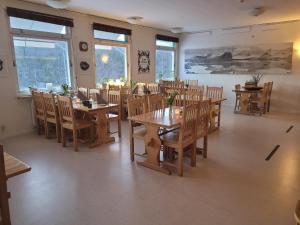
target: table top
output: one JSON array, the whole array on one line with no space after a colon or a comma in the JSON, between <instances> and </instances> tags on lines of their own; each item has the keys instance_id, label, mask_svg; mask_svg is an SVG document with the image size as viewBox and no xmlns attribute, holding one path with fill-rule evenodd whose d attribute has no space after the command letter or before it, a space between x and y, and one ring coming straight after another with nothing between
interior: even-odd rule
<instances>
[{"instance_id":1,"label":"table top","mask_svg":"<svg viewBox=\"0 0 300 225\"><path fill-rule=\"evenodd\" d=\"M232 90L233 92L242 93L240 92L245 93L257 93L263 91L260 89L261 90L256 89L256 90L251 89L253 90L247 89L241 89L239 90Z\"/></svg>"},{"instance_id":2,"label":"table top","mask_svg":"<svg viewBox=\"0 0 300 225\"><path fill-rule=\"evenodd\" d=\"M73 108L76 110L86 112L93 112L101 110L105 110L117 107L120 105L117 104L95 104L93 103L91 108L89 108L85 106L81 103L73 103Z\"/></svg>"},{"instance_id":3,"label":"table top","mask_svg":"<svg viewBox=\"0 0 300 225\"><path fill-rule=\"evenodd\" d=\"M210 99L212 104L218 104L228 99L224 98L209 98L204 96L203 98L204 102L205 100L209 100Z\"/></svg>"},{"instance_id":4,"label":"table top","mask_svg":"<svg viewBox=\"0 0 300 225\"><path fill-rule=\"evenodd\" d=\"M4 153L4 159L5 167L6 177L9 178L28 172L31 170L31 167L25 163L11 155L5 152Z\"/></svg>"},{"instance_id":5,"label":"table top","mask_svg":"<svg viewBox=\"0 0 300 225\"><path fill-rule=\"evenodd\" d=\"M182 107L175 106L171 107L173 108L171 116L170 117L169 112L170 108L166 108L143 114L135 116L129 117L128 118L128 119L133 121L138 122L145 124L150 124L165 128L171 128L178 127L181 125L182 119L182 113L179 113L182 111Z\"/></svg>"}]
</instances>

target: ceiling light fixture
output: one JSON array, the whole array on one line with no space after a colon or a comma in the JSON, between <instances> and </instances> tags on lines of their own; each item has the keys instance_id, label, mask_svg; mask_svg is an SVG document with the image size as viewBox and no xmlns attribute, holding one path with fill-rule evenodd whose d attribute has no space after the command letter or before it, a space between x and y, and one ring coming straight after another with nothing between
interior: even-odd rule
<instances>
[{"instance_id":1,"label":"ceiling light fixture","mask_svg":"<svg viewBox=\"0 0 300 225\"><path fill-rule=\"evenodd\" d=\"M48 6L49 6L56 9L64 9L68 7L70 0L47 0L47 2Z\"/></svg>"},{"instance_id":2,"label":"ceiling light fixture","mask_svg":"<svg viewBox=\"0 0 300 225\"><path fill-rule=\"evenodd\" d=\"M170 28L171 32L176 34L181 33L182 33L183 29L182 27L174 27Z\"/></svg>"},{"instance_id":3,"label":"ceiling light fixture","mask_svg":"<svg viewBox=\"0 0 300 225\"><path fill-rule=\"evenodd\" d=\"M132 24L136 24L140 23L143 18L144 17L136 16L131 16L133 17L128 17L127 20L128 23Z\"/></svg>"},{"instance_id":4,"label":"ceiling light fixture","mask_svg":"<svg viewBox=\"0 0 300 225\"><path fill-rule=\"evenodd\" d=\"M263 7L255 7L250 13L250 15L254 16L258 16L262 15L265 11L265 8Z\"/></svg>"}]
</instances>

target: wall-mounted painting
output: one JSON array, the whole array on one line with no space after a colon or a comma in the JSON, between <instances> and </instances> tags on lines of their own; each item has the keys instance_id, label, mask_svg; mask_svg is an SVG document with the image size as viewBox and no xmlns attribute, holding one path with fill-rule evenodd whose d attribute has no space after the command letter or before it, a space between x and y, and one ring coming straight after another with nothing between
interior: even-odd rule
<instances>
[{"instance_id":1,"label":"wall-mounted painting","mask_svg":"<svg viewBox=\"0 0 300 225\"><path fill-rule=\"evenodd\" d=\"M148 50L138 50L138 72L141 73L149 73L150 71L150 51Z\"/></svg>"},{"instance_id":2,"label":"wall-mounted painting","mask_svg":"<svg viewBox=\"0 0 300 225\"><path fill-rule=\"evenodd\" d=\"M236 46L200 49L185 50L185 73L188 74L252 74L258 73L267 74L290 74L292 67L292 63L293 43L279 43L277 44L269 44L250 46Z\"/></svg>"}]
</instances>

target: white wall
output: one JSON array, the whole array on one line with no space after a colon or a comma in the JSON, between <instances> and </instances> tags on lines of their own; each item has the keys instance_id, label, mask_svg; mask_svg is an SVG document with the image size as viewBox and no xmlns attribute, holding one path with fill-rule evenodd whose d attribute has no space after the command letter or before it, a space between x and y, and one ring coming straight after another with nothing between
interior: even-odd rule
<instances>
[{"instance_id":1,"label":"white wall","mask_svg":"<svg viewBox=\"0 0 300 225\"><path fill-rule=\"evenodd\" d=\"M272 110L295 113L300 113L300 30L300 22L289 23L264 27L254 27L251 32L243 33L232 32L229 34L225 34L217 31L210 35L209 33L197 34L186 34L181 36L180 55L180 71L181 79L198 79L201 84L212 86L223 86L225 95L228 99L225 103L233 108L235 96L232 91L235 84L243 84L251 77L248 75L218 75L206 74L188 75L184 73L184 51L187 49L191 49L239 45L250 45L271 43L294 42L293 63L292 73L289 75L265 75L262 81L274 81L274 89L272 97Z\"/></svg>"},{"instance_id":2,"label":"white wall","mask_svg":"<svg viewBox=\"0 0 300 225\"><path fill-rule=\"evenodd\" d=\"M16 98L17 92L17 79L16 70L13 66L13 60L12 49L10 45L10 38L6 10L6 6L25 9L62 16L74 19L74 27L72 30L72 55L74 72L77 78L77 82L78 86L95 87L95 75L93 43L93 39L91 25L95 22L127 28L132 30L130 54L131 73L134 80L146 82L155 80L155 34L174 35L166 31L135 25L131 25L127 23L89 15L62 10L57 10L44 6L16 0L0 0L0 57L7 61L7 73L0 77L0 140L1 139L27 132L32 131L33 127L31 112L31 100L21 99ZM151 62L150 73L138 74L137 63L137 50L150 50L150 57ZM85 59L90 65L90 73L86 75L80 73L78 66L80 59ZM79 41L86 41L89 45L89 52L81 52L79 49Z\"/></svg>"}]
</instances>

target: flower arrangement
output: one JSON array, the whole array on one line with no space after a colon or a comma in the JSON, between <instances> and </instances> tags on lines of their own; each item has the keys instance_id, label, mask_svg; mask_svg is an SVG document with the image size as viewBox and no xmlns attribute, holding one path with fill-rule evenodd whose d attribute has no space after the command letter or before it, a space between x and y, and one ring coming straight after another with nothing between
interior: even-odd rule
<instances>
[{"instance_id":1,"label":"flower arrangement","mask_svg":"<svg viewBox=\"0 0 300 225\"><path fill-rule=\"evenodd\" d=\"M178 94L177 90L176 92L175 90L171 95L166 98L167 105L171 107L173 105L175 98Z\"/></svg>"},{"instance_id":2,"label":"flower arrangement","mask_svg":"<svg viewBox=\"0 0 300 225\"><path fill-rule=\"evenodd\" d=\"M70 88L68 84L62 84L61 87L63 91L62 95L65 96L69 96L70 94Z\"/></svg>"}]
</instances>

